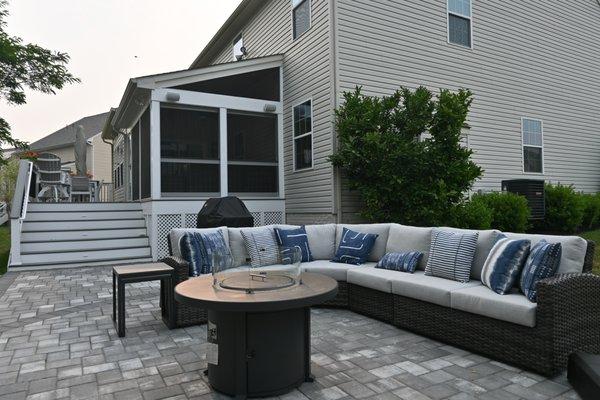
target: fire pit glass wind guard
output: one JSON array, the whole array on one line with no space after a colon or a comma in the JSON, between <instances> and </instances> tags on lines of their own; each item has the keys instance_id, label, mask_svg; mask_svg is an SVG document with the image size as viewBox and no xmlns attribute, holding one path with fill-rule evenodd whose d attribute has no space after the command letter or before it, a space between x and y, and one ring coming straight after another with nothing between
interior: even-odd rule
<instances>
[{"instance_id":1,"label":"fire pit glass wind guard","mask_svg":"<svg viewBox=\"0 0 600 400\"><path fill-rule=\"evenodd\" d=\"M293 287L301 284L301 263L302 255L301 250L297 247L283 248L279 253L279 264L271 265L260 267L253 267L249 265L236 266L234 258L230 255L226 255L218 253L213 253L212 258L212 265L213 285L215 289L220 290L237 291L244 292L248 294L259 292L284 289Z\"/></svg>"}]
</instances>

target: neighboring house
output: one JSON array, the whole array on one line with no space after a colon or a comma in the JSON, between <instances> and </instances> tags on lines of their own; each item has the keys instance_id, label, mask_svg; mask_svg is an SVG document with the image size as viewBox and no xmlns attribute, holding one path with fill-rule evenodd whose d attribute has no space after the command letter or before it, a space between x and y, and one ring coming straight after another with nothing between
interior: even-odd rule
<instances>
[{"instance_id":1,"label":"neighboring house","mask_svg":"<svg viewBox=\"0 0 600 400\"><path fill-rule=\"evenodd\" d=\"M85 137L87 140L87 169L94 179L108 183L112 182L111 153L111 145L103 141L101 136L101 132L109 112L85 117L62 128L49 135L44 137L29 145L29 149L38 153L46 152L54 154L61 158L61 162L63 166L68 167L75 173L75 153L74 149L77 127L81 125L83 128Z\"/></svg>"},{"instance_id":2,"label":"neighboring house","mask_svg":"<svg viewBox=\"0 0 600 400\"><path fill-rule=\"evenodd\" d=\"M278 213L284 212L288 224L356 220L361 202L327 160L336 147L334 111L340 104L343 92L362 85L364 94L387 95L403 85L412 88L422 85L434 90L468 88L474 92L474 101L465 134L467 145L474 150L474 161L486 170L473 189L486 191L499 190L502 179L529 178L572 184L579 190L593 192L600 190L600 5L597 0L570 2L508 2L497 0L366 0L244 0L187 70L131 79L118 108L113 111L102 137L114 140L114 167L121 179L123 200L145 200L147 214L160 228L158 242L169 226L191 224L203 198L229 194L239 195L256 212L272 212L261 216L261 222L283 222Z\"/></svg>"}]
</instances>

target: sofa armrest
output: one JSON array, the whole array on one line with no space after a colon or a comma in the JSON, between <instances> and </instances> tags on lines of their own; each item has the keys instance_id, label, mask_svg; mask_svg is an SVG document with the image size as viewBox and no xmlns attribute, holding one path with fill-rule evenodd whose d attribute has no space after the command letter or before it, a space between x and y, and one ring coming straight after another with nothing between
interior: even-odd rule
<instances>
[{"instance_id":1,"label":"sofa armrest","mask_svg":"<svg viewBox=\"0 0 600 400\"><path fill-rule=\"evenodd\" d=\"M589 273L580 273L578 274L564 274L545 279L538 283L538 308L536 314L537 323L547 329L547 333L551 336L559 349L561 359L576 350L600 351L600 276Z\"/></svg>"},{"instance_id":2,"label":"sofa armrest","mask_svg":"<svg viewBox=\"0 0 600 400\"><path fill-rule=\"evenodd\" d=\"M175 270L176 278L176 283L183 282L189 278L189 263L181 258L173 256L169 256L159 261L171 266Z\"/></svg>"}]
</instances>

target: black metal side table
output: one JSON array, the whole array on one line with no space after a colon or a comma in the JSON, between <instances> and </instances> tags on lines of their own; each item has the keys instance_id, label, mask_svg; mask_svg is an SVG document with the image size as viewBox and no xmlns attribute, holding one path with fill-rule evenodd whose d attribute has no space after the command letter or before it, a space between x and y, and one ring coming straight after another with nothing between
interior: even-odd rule
<instances>
[{"instance_id":1,"label":"black metal side table","mask_svg":"<svg viewBox=\"0 0 600 400\"><path fill-rule=\"evenodd\" d=\"M169 266L163 263L149 263L147 264L142 264L113 267L113 313L112 317L116 324L117 333L119 337L125 337L125 284L129 283L144 282L159 280L161 281L160 301L163 322L171 329L175 328L174 317L174 309L173 286L175 279L175 270Z\"/></svg>"}]
</instances>

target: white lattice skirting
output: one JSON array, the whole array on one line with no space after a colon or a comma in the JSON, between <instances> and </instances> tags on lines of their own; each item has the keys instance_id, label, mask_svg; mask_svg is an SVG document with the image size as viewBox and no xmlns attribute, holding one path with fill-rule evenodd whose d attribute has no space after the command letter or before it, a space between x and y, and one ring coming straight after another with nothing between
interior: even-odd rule
<instances>
[{"instance_id":1,"label":"white lattice skirting","mask_svg":"<svg viewBox=\"0 0 600 400\"><path fill-rule=\"evenodd\" d=\"M156 231L151 233L156 233L157 259L160 259L169 255L167 236L170 231L175 228L195 228L196 224L197 214L192 214L179 213L175 214L157 214L155 227ZM254 226L260 226L284 223L285 219L284 212L280 211L259 211L250 213L254 216ZM151 221L148 219L148 226L152 226ZM147 218L149 219L152 217L148 215Z\"/></svg>"}]
</instances>

